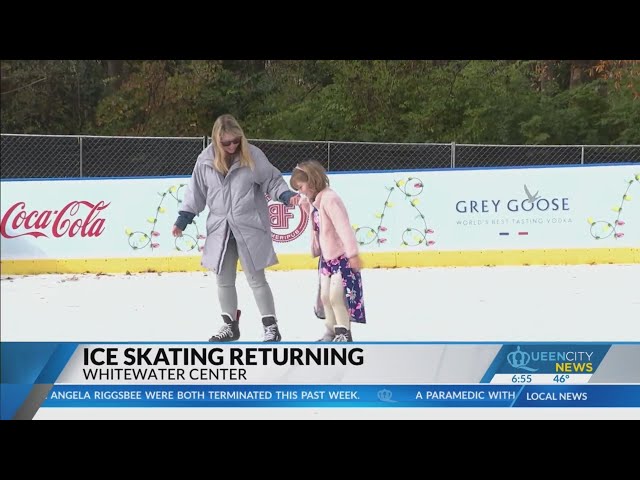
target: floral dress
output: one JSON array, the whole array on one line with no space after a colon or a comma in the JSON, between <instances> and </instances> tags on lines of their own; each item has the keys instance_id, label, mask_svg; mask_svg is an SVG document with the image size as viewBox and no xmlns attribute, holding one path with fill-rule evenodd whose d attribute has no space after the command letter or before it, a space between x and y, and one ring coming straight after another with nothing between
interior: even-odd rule
<instances>
[{"instance_id":1,"label":"floral dress","mask_svg":"<svg viewBox=\"0 0 640 480\"><path fill-rule=\"evenodd\" d=\"M321 254L319 261L319 275L330 276L337 273L341 273L345 296L346 305L352 321L358 323L366 323L361 274L350 267L348 258L344 254L337 258L326 261ZM314 231L319 232L320 227L319 212L315 207L312 214ZM319 290L315 311L317 317L324 318L324 311L320 297Z\"/></svg>"}]
</instances>

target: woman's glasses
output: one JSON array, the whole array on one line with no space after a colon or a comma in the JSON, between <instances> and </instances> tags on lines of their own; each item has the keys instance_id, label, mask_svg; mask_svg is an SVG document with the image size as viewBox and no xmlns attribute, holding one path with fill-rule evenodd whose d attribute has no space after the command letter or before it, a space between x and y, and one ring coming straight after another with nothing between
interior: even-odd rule
<instances>
[{"instance_id":1,"label":"woman's glasses","mask_svg":"<svg viewBox=\"0 0 640 480\"><path fill-rule=\"evenodd\" d=\"M240 137L232 140L226 141L220 141L220 144L225 147L227 147L231 145L231 144L238 145L241 143L241 139Z\"/></svg>"}]
</instances>

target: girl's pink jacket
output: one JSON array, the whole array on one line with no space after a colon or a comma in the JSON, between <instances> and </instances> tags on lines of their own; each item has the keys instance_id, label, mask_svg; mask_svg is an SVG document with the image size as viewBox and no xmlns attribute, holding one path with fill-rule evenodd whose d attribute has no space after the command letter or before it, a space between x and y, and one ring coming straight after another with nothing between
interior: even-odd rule
<instances>
[{"instance_id":1,"label":"girl's pink jacket","mask_svg":"<svg viewBox=\"0 0 640 480\"><path fill-rule=\"evenodd\" d=\"M317 257L322 253L324 259L328 261L339 257L344 254L348 258L358 255L358 244L348 216L347 210L340 196L334 191L327 187L317 194L313 206L319 211L320 230L319 234L313 227L312 209L310 201L306 198L300 205L309 215L309 222L312 228L311 243L312 256Z\"/></svg>"}]
</instances>

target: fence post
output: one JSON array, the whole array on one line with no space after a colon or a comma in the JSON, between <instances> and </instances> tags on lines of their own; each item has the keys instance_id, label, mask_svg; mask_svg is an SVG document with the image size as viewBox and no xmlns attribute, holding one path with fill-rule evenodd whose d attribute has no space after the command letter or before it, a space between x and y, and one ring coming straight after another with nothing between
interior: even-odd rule
<instances>
[{"instance_id":1,"label":"fence post","mask_svg":"<svg viewBox=\"0 0 640 480\"><path fill-rule=\"evenodd\" d=\"M454 140L452 143L451 141L451 168L455 168L456 163L455 160L455 153L456 145Z\"/></svg>"},{"instance_id":2,"label":"fence post","mask_svg":"<svg viewBox=\"0 0 640 480\"><path fill-rule=\"evenodd\" d=\"M584 157L585 149L584 144L581 148L581 164L584 165Z\"/></svg>"},{"instance_id":3,"label":"fence post","mask_svg":"<svg viewBox=\"0 0 640 480\"><path fill-rule=\"evenodd\" d=\"M79 171L79 175L81 179L83 176L83 138L84 137L80 136L78 137L79 141L80 159Z\"/></svg>"},{"instance_id":4,"label":"fence post","mask_svg":"<svg viewBox=\"0 0 640 480\"><path fill-rule=\"evenodd\" d=\"M331 141L327 142L327 171L330 171L330 151Z\"/></svg>"}]
</instances>

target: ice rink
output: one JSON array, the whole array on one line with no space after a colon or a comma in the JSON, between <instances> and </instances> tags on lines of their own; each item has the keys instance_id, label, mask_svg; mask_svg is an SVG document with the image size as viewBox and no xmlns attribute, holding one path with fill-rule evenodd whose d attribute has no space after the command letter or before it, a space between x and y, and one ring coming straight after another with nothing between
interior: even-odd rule
<instances>
[{"instance_id":1,"label":"ice rink","mask_svg":"<svg viewBox=\"0 0 640 480\"><path fill-rule=\"evenodd\" d=\"M383 269L364 269L363 280L367 325L353 325L354 341L487 342L538 341L596 342L640 341L640 265L613 265ZM221 325L214 275L210 273L192 272L188 273L155 273L124 275L71 275L2 276L1 287L2 341L147 342L205 342ZM322 321L315 318L312 308L317 288L317 274L311 270L269 271L267 277L273 290L283 341L298 342L315 341L323 331ZM262 331L259 314L243 273L239 271L237 283L241 317L241 341L262 341Z\"/></svg>"},{"instance_id":2,"label":"ice rink","mask_svg":"<svg viewBox=\"0 0 640 480\"><path fill-rule=\"evenodd\" d=\"M613 265L386 269L364 269L363 278L367 324L353 326L355 341L460 342L562 341L571 342L640 342L640 265ZM71 275L2 276L2 341L139 342L205 342L221 325L214 275L201 272L187 273L155 273L124 275ZM329 408L325 409L285 408L156 408L150 409L128 408L41 408L33 419L167 419L255 419L465 419L591 419L640 418L638 409L569 408L517 409L466 408L384 409ZM322 321L315 318L312 309L317 287L316 271L267 272L274 295L284 342L304 342L316 340L323 330ZM242 342L261 341L262 333L258 312L243 274L239 273L237 282L240 306L243 312L241 322Z\"/></svg>"}]
</instances>

